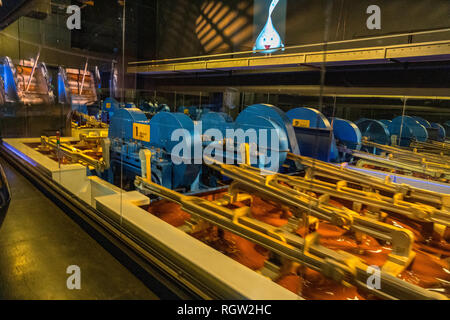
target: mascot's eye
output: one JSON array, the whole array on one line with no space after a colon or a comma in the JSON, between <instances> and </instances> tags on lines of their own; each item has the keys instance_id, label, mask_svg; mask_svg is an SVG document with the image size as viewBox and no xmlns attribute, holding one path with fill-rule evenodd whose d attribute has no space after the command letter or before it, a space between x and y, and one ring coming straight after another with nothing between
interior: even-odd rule
<instances>
[{"instance_id":1,"label":"mascot's eye","mask_svg":"<svg viewBox=\"0 0 450 320\"><path fill-rule=\"evenodd\" d=\"M273 41L273 37L272 36L271 41Z\"/></svg>"},{"instance_id":2,"label":"mascot's eye","mask_svg":"<svg viewBox=\"0 0 450 320\"><path fill-rule=\"evenodd\" d=\"M266 38L264 38L263 41L266 41Z\"/></svg>"}]
</instances>

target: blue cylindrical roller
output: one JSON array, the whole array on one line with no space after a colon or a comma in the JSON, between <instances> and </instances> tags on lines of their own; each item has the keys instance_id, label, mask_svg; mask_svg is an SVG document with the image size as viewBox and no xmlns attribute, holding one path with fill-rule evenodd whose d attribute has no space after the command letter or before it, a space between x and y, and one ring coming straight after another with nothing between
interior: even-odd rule
<instances>
[{"instance_id":1,"label":"blue cylindrical roller","mask_svg":"<svg viewBox=\"0 0 450 320\"><path fill-rule=\"evenodd\" d=\"M156 112L170 112L170 107L166 104L159 104L161 105L156 105L155 108L156 108Z\"/></svg>"},{"instance_id":2,"label":"blue cylindrical roller","mask_svg":"<svg viewBox=\"0 0 450 320\"><path fill-rule=\"evenodd\" d=\"M155 113L156 109L155 105L151 102L149 101L143 101L143 102L139 104L139 109L143 111L143 112L154 113Z\"/></svg>"},{"instance_id":3,"label":"blue cylindrical roller","mask_svg":"<svg viewBox=\"0 0 450 320\"><path fill-rule=\"evenodd\" d=\"M328 120L322 113L315 109L309 108L296 108L289 110L286 114L291 121L298 120L303 120L302 127L313 128L318 128L327 129L331 128L330 122Z\"/></svg>"},{"instance_id":4,"label":"blue cylindrical roller","mask_svg":"<svg viewBox=\"0 0 450 320\"><path fill-rule=\"evenodd\" d=\"M361 132L356 124L350 121L338 118L331 118L334 135L338 142L343 144L350 149L356 150L360 150L361 146L361 141L362 137Z\"/></svg>"},{"instance_id":5,"label":"blue cylindrical roller","mask_svg":"<svg viewBox=\"0 0 450 320\"><path fill-rule=\"evenodd\" d=\"M446 133L447 135L445 128L441 124L435 123L431 123L431 127L438 130L438 141L443 142L444 142L446 138Z\"/></svg>"},{"instance_id":6,"label":"blue cylindrical roller","mask_svg":"<svg viewBox=\"0 0 450 320\"><path fill-rule=\"evenodd\" d=\"M428 133L425 127L422 125L412 117L408 116L399 116L393 120L389 129L391 135L399 135L401 131L402 133L401 141L400 145L403 146L409 146L409 145L413 139L416 139L417 141L424 142L428 140ZM412 133L412 137L404 137L403 133L407 127Z\"/></svg>"},{"instance_id":7,"label":"blue cylindrical roller","mask_svg":"<svg viewBox=\"0 0 450 320\"><path fill-rule=\"evenodd\" d=\"M224 138L225 138L226 134L226 130L234 128L234 125L233 120L230 116L225 113L215 112L208 112L210 113L203 114L201 118L202 126L202 133L204 133L210 129L216 129L220 130Z\"/></svg>"},{"instance_id":8,"label":"blue cylindrical roller","mask_svg":"<svg viewBox=\"0 0 450 320\"><path fill-rule=\"evenodd\" d=\"M108 123L113 117L116 111L117 111L121 108L120 104L116 99L109 97L103 101L101 119L103 122Z\"/></svg>"},{"instance_id":9,"label":"blue cylindrical roller","mask_svg":"<svg viewBox=\"0 0 450 320\"><path fill-rule=\"evenodd\" d=\"M386 125L386 126L388 129L391 124L393 122L390 120L378 120L385 125Z\"/></svg>"},{"instance_id":10,"label":"blue cylindrical roller","mask_svg":"<svg viewBox=\"0 0 450 320\"><path fill-rule=\"evenodd\" d=\"M122 108L116 110L113 117L111 118L111 122L109 128L108 137L111 139L119 138L128 141L133 139L133 123L147 124L148 126L149 123L144 113L140 110L136 108L132 108L126 109Z\"/></svg>"},{"instance_id":11,"label":"blue cylindrical roller","mask_svg":"<svg viewBox=\"0 0 450 320\"><path fill-rule=\"evenodd\" d=\"M430 128L432 127L430 123L426 120L420 117L416 116L415 116L412 118L418 122L418 123L422 125L426 128Z\"/></svg>"},{"instance_id":12,"label":"blue cylindrical roller","mask_svg":"<svg viewBox=\"0 0 450 320\"><path fill-rule=\"evenodd\" d=\"M263 116L254 115L250 117L238 117L235 123L236 134L240 128L242 130L246 133L245 143L249 143L256 142L249 140L253 132L256 137L257 141L256 141L259 153L265 155L272 160L278 157L278 163L270 163L264 164L258 163L257 166L261 168L270 168L275 171L279 171L282 167L286 160L287 154L289 150L289 140L285 128L283 128L276 122Z\"/></svg>"},{"instance_id":13,"label":"blue cylindrical roller","mask_svg":"<svg viewBox=\"0 0 450 320\"><path fill-rule=\"evenodd\" d=\"M289 150L295 154L300 154L299 141L297 140L295 132L287 115L280 109L274 106L265 104L257 104L248 107L243 111L241 112L236 120L236 125L242 124L244 125L253 119L258 116L268 119L276 123L286 134L288 141Z\"/></svg>"},{"instance_id":14,"label":"blue cylindrical roller","mask_svg":"<svg viewBox=\"0 0 450 320\"><path fill-rule=\"evenodd\" d=\"M324 161L333 161L338 159L338 153L336 143L330 123L326 117L322 113L315 109L309 108L295 108L288 111L286 114L294 128L299 145L301 154L307 156L315 158Z\"/></svg>"},{"instance_id":15,"label":"blue cylindrical roller","mask_svg":"<svg viewBox=\"0 0 450 320\"><path fill-rule=\"evenodd\" d=\"M150 121L150 146L164 150L172 156L172 159L182 157L186 163L178 164L174 165L173 184L174 188L191 185L195 180L200 170L200 165L195 165L196 161L200 161L203 159L196 159L195 149L200 148L199 158L202 156L201 149L201 140L200 133L195 130L193 121L187 115L179 113L174 113L162 112L155 115ZM179 132L184 134L182 138L188 147L188 154L175 154L173 149L183 141L181 139L176 141L172 135L176 130L180 130Z\"/></svg>"},{"instance_id":16,"label":"blue cylindrical roller","mask_svg":"<svg viewBox=\"0 0 450 320\"><path fill-rule=\"evenodd\" d=\"M370 141L380 144L385 145L390 145L390 133L386 125L379 121L370 119L363 118L355 122L360 130L362 137L366 137Z\"/></svg>"},{"instance_id":17,"label":"blue cylindrical roller","mask_svg":"<svg viewBox=\"0 0 450 320\"><path fill-rule=\"evenodd\" d=\"M446 132L446 137L449 138L450 138L450 121L448 121L444 123L443 126Z\"/></svg>"}]
</instances>

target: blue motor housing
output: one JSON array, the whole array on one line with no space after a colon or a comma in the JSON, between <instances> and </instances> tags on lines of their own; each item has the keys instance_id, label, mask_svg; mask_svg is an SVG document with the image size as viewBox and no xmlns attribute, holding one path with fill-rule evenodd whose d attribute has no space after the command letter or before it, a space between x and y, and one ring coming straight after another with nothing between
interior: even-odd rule
<instances>
[{"instance_id":1,"label":"blue motor housing","mask_svg":"<svg viewBox=\"0 0 450 320\"><path fill-rule=\"evenodd\" d=\"M443 125L444 128L446 132L446 137L449 138L450 138L450 121L446 121Z\"/></svg>"},{"instance_id":2,"label":"blue motor housing","mask_svg":"<svg viewBox=\"0 0 450 320\"><path fill-rule=\"evenodd\" d=\"M390 137L390 133L388 127L383 123L381 121L363 118L355 122L360 130L362 136L373 142L384 145L391 145Z\"/></svg>"},{"instance_id":3,"label":"blue motor housing","mask_svg":"<svg viewBox=\"0 0 450 320\"><path fill-rule=\"evenodd\" d=\"M170 107L166 104L160 104L156 105L156 111L157 113L162 112L170 112Z\"/></svg>"},{"instance_id":4,"label":"blue motor housing","mask_svg":"<svg viewBox=\"0 0 450 320\"><path fill-rule=\"evenodd\" d=\"M178 113L183 113L190 117L191 119L195 121L199 121L201 119L202 115L208 113L210 110L206 108L200 108L196 106L193 106L187 107L182 106L177 109Z\"/></svg>"},{"instance_id":5,"label":"blue motor housing","mask_svg":"<svg viewBox=\"0 0 450 320\"><path fill-rule=\"evenodd\" d=\"M200 120L202 124L202 134L204 135L209 131L207 130L215 129L219 130L224 138L226 137L226 133L227 129L233 129L234 127L233 119L225 113L215 112L209 112L204 114L203 114Z\"/></svg>"},{"instance_id":6,"label":"blue motor housing","mask_svg":"<svg viewBox=\"0 0 450 320\"><path fill-rule=\"evenodd\" d=\"M120 103L115 99L110 97L107 97L103 102L101 110L101 121L105 123L109 123L112 118L117 110L119 110L121 107Z\"/></svg>"},{"instance_id":7,"label":"blue motor housing","mask_svg":"<svg viewBox=\"0 0 450 320\"><path fill-rule=\"evenodd\" d=\"M394 119L393 119L389 129L391 136L395 135L395 136L399 137L401 132L401 137L396 139L400 141L397 143L401 146L409 147L409 146L413 140L424 142L428 140L428 133L425 127L412 117L408 116L400 116Z\"/></svg>"},{"instance_id":8,"label":"blue motor housing","mask_svg":"<svg viewBox=\"0 0 450 320\"><path fill-rule=\"evenodd\" d=\"M446 138L446 134L447 134L445 129L443 125L436 123L431 123L432 128L437 129L437 141L442 142L444 142Z\"/></svg>"},{"instance_id":9,"label":"blue motor housing","mask_svg":"<svg viewBox=\"0 0 450 320\"><path fill-rule=\"evenodd\" d=\"M411 117L415 120L420 124L424 126L425 128L429 128L431 127L431 123L424 119L420 117L416 116L413 116L415 117Z\"/></svg>"},{"instance_id":10,"label":"blue motor housing","mask_svg":"<svg viewBox=\"0 0 450 320\"><path fill-rule=\"evenodd\" d=\"M247 133L244 142L250 144L250 148L257 147L259 158L253 162L254 166L258 167L262 169L267 169L273 171L280 171L286 161L287 155L289 151L289 141L285 130L274 121L263 116L257 116L253 115L252 117L238 117L235 126L236 133L239 133L239 129ZM253 133L258 142L256 146L252 144L251 137ZM243 161L240 152L237 157L237 161ZM254 157L257 155L253 154L251 155ZM228 154L227 157L232 156Z\"/></svg>"},{"instance_id":11,"label":"blue motor housing","mask_svg":"<svg viewBox=\"0 0 450 320\"><path fill-rule=\"evenodd\" d=\"M156 113L156 105L149 101L143 101L143 102L139 104L138 108L144 112L145 113Z\"/></svg>"},{"instance_id":12,"label":"blue motor housing","mask_svg":"<svg viewBox=\"0 0 450 320\"><path fill-rule=\"evenodd\" d=\"M393 122L390 120L379 120L380 122L384 124L388 129L391 124Z\"/></svg>"},{"instance_id":13,"label":"blue motor housing","mask_svg":"<svg viewBox=\"0 0 450 320\"><path fill-rule=\"evenodd\" d=\"M414 119L427 129L428 137L429 140L438 141L445 141L445 131L444 127L439 124L435 123L431 123L424 119L416 116Z\"/></svg>"},{"instance_id":14,"label":"blue motor housing","mask_svg":"<svg viewBox=\"0 0 450 320\"><path fill-rule=\"evenodd\" d=\"M350 121L339 118L330 118L331 121L335 138L338 145L344 146L351 150L360 150L361 148L362 135L357 125ZM349 161L349 158L345 154L340 154L341 161Z\"/></svg>"},{"instance_id":15,"label":"blue motor housing","mask_svg":"<svg viewBox=\"0 0 450 320\"><path fill-rule=\"evenodd\" d=\"M246 124L252 118L259 116L272 121L278 125L285 133L287 137L288 141L289 151L295 154L300 154L300 149L299 145L300 141L298 141L293 127L287 115L280 109L274 106L265 104L257 104L248 107L240 113L236 121L236 125L242 124Z\"/></svg>"},{"instance_id":16,"label":"blue motor housing","mask_svg":"<svg viewBox=\"0 0 450 320\"><path fill-rule=\"evenodd\" d=\"M336 143L330 123L326 117L316 109L308 108L296 108L288 111L286 114L289 119L291 125L293 126L297 141L298 141L301 155L312 157L324 161L334 161L338 160L338 152Z\"/></svg>"},{"instance_id":17,"label":"blue motor housing","mask_svg":"<svg viewBox=\"0 0 450 320\"><path fill-rule=\"evenodd\" d=\"M111 167L122 168L121 172L128 176L128 180L134 180L135 175L141 175L139 151L144 148L149 149L152 154L151 162L152 180L157 183L171 189L192 189L200 171L201 165L196 163L195 159L196 143L200 143L200 135L194 131L194 122L184 114L158 113L149 121L143 112L136 108L122 108L117 110L111 120L109 131L109 136L111 143Z\"/></svg>"}]
</instances>

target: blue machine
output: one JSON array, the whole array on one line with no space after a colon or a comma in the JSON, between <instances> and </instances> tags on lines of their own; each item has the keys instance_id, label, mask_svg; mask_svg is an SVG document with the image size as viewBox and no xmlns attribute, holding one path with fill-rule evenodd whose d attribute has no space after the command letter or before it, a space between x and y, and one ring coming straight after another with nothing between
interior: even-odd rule
<instances>
[{"instance_id":1,"label":"blue machine","mask_svg":"<svg viewBox=\"0 0 450 320\"><path fill-rule=\"evenodd\" d=\"M213 129L218 129L222 134L225 138L227 129L234 129L234 124L233 120L230 116L225 113L217 112L209 112L204 114L203 114L200 120L202 123L202 134L206 134L208 130Z\"/></svg>"},{"instance_id":2,"label":"blue machine","mask_svg":"<svg viewBox=\"0 0 450 320\"><path fill-rule=\"evenodd\" d=\"M379 144L387 145L391 145L390 137L390 133L388 127L382 122L377 120L367 119L363 118L355 122L360 130L362 137L366 137L369 140Z\"/></svg>"},{"instance_id":3,"label":"blue machine","mask_svg":"<svg viewBox=\"0 0 450 320\"><path fill-rule=\"evenodd\" d=\"M265 104L256 104L246 108L244 111L242 111L236 120L236 126L239 128L240 123L244 125L254 117L262 117L273 122L279 126L283 130L284 130L288 140L289 151L295 154L300 154L299 142L297 139L295 132L287 115L280 109L274 106L269 105Z\"/></svg>"},{"instance_id":4,"label":"blue machine","mask_svg":"<svg viewBox=\"0 0 450 320\"><path fill-rule=\"evenodd\" d=\"M101 110L101 121L105 123L110 123L110 121L113 117L114 115L121 107L120 103L115 99L110 97L107 97L103 102Z\"/></svg>"},{"instance_id":5,"label":"blue machine","mask_svg":"<svg viewBox=\"0 0 450 320\"><path fill-rule=\"evenodd\" d=\"M202 131L195 127L193 120L183 113L175 113L159 112L149 121L143 111L136 108L122 108L113 100L109 100L111 104L112 114L109 129L110 153L109 157L111 168L106 178L111 182L124 188L131 188L136 175L141 175L141 159L139 153L143 148L151 151L151 173L153 181L168 188L192 191L202 188L214 187L218 179L210 178L206 181L200 179L202 171L202 159L204 148L211 144L223 144L223 139L227 138L228 129L235 129L230 131L233 135L227 143L240 144L256 142L251 148L255 146L258 162L254 165L263 168L272 168L273 164L280 168L286 168L287 152L292 151L299 154L299 148L293 128L284 113L278 108L267 105L257 105L249 107L241 113L235 123L227 114L221 113L209 112L202 115L201 119ZM238 146L232 153L229 149L223 151L222 158L226 161L236 163L243 161L241 151ZM222 141L207 138L209 129L215 129L222 137ZM278 159L277 163L270 163L271 158ZM262 141L266 142L267 149L263 149ZM272 142L276 142L276 147L272 147ZM239 136L238 129L244 134ZM206 173L207 168L203 167ZM202 136L204 140L202 145Z\"/></svg>"},{"instance_id":6,"label":"blue machine","mask_svg":"<svg viewBox=\"0 0 450 320\"><path fill-rule=\"evenodd\" d=\"M427 131L425 127L418 122L415 118L408 116L400 116L394 119L393 119L389 129L391 136L397 136L398 144L401 146L409 147L412 141L415 140L422 142L426 142L429 136Z\"/></svg>"},{"instance_id":7,"label":"blue machine","mask_svg":"<svg viewBox=\"0 0 450 320\"><path fill-rule=\"evenodd\" d=\"M446 134L447 134L445 129L443 125L436 123L431 123L432 128L436 129L437 131L437 138L436 140L440 142L444 142L446 138Z\"/></svg>"},{"instance_id":8,"label":"blue machine","mask_svg":"<svg viewBox=\"0 0 450 320\"><path fill-rule=\"evenodd\" d=\"M420 117L416 116L413 116L415 117L411 117L415 120L420 124L424 126L425 128L429 128L431 127L431 123L424 119Z\"/></svg>"},{"instance_id":9,"label":"blue machine","mask_svg":"<svg viewBox=\"0 0 450 320\"><path fill-rule=\"evenodd\" d=\"M143 101L143 102L139 104L138 108L146 114L147 118L151 118L152 117L156 114L162 112L170 112L170 108L168 105L164 104L158 104L157 102L153 103L150 101Z\"/></svg>"},{"instance_id":10,"label":"blue machine","mask_svg":"<svg viewBox=\"0 0 450 320\"><path fill-rule=\"evenodd\" d=\"M286 114L290 121L290 124L293 126L297 140L299 143L299 151L301 155L312 157L324 161L336 161L338 158L338 152L332 128L328 119L321 113L318 110L310 108L296 108L288 111Z\"/></svg>"},{"instance_id":11,"label":"blue machine","mask_svg":"<svg viewBox=\"0 0 450 320\"><path fill-rule=\"evenodd\" d=\"M444 128L446 132L446 138L450 138L450 120L446 122L443 125Z\"/></svg>"},{"instance_id":12,"label":"blue machine","mask_svg":"<svg viewBox=\"0 0 450 320\"><path fill-rule=\"evenodd\" d=\"M110 149L110 165L111 169L110 182L130 188L136 175L141 175L141 164L139 156L140 149L147 149L151 151L151 175L154 182L171 189L196 190L201 166L195 162L195 152L196 144L201 144L200 135L194 131L194 122L184 114L178 114L162 112L157 114L149 121L143 112L136 108L119 108L112 117L109 129ZM173 141L172 136L176 132L181 133L178 141ZM121 176L123 181L117 181Z\"/></svg>"},{"instance_id":13,"label":"blue machine","mask_svg":"<svg viewBox=\"0 0 450 320\"><path fill-rule=\"evenodd\" d=\"M415 120L427 129L428 137L429 140L438 141L445 141L445 131L444 127L439 124L435 123L431 123L424 119L420 117L414 117Z\"/></svg>"},{"instance_id":14,"label":"blue machine","mask_svg":"<svg viewBox=\"0 0 450 320\"><path fill-rule=\"evenodd\" d=\"M288 152L293 152L299 155L299 149L295 133L286 115L278 108L270 105L259 104L248 107L240 113L235 122L233 122L231 117L223 113L209 112L202 115L201 119L204 142L204 147L214 143L218 144L222 141L213 141L218 137L211 137L209 133L213 129L225 139L227 139L227 143L232 143L235 147L241 144L246 143L250 145L252 161L253 165L262 168L277 168L277 170L287 167L286 160ZM224 159L231 160L235 163L243 161L241 151L234 147L234 153L228 150L222 155ZM271 163L270 159L275 159L275 155L277 158L277 163ZM228 136L228 129L234 129L229 132L234 135Z\"/></svg>"},{"instance_id":15,"label":"blue machine","mask_svg":"<svg viewBox=\"0 0 450 320\"><path fill-rule=\"evenodd\" d=\"M390 120L379 120L380 122L384 124L388 129L391 124L393 122Z\"/></svg>"},{"instance_id":16,"label":"blue machine","mask_svg":"<svg viewBox=\"0 0 450 320\"><path fill-rule=\"evenodd\" d=\"M180 113L183 113L190 117L191 119L195 121L199 121L201 119L202 115L207 113L211 111L207 108L200 108L196 106L192 106L188 107L180 106L177 111Z\"/></svg>"},{"instance_id":17,"label":"blue machine","mask_svg":"<svg viewBox=\"0 0 450 320\"><path fill-rule=\"evenodd\" d=\"M362 135L357 125L350 121L344 119L338 118L331 118L334 136L336 140L337 145L345 146L347 148L351 150L360 150L361 148ZM340 161L350 161L349 157L344 152L340 152Z\"/></svg>"}]
</instances>

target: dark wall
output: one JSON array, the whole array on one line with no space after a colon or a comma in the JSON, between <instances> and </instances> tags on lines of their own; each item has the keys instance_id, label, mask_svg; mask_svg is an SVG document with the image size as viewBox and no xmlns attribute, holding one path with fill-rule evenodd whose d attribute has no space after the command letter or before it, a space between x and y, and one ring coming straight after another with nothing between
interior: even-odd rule
<instances>
[{"instance_id":1,"label":"dark wall","mask_svg":"<svg viewBox=\"0 0 450 320\"><path fill-rule=\"evenodd\" d=\"M423 0L419 1L409 0L287 0L287 10L284 41L286 45L293 45L360 38L381 35L446 28L450 27L450 0ZM251 50L260 26L254 26L254 0L158 0L158 21L157 48L159 58L165 58L191 56L214 53ZM382 18L381 30L369 30L365 24L369 16L366 12L369 5L378 5L381 9ZM396 40L389 40L378 44L394 44ZM435 40L432 36L424 39Z\"/></svg>"},{"instance_id":2,"label":"dark wall","mask_svg":"<svg viewBox=\"0 0 450 320\"><path fill-rule=\"evenodd\" d=\"M337 0L288 0L288 7L286 41L289 45L320 42L324 40L326 27L328 27L328 41L344 40L381 35L438 29L450 27L450 1L446 0ZM368 30L366 23L369 16L366 11L370 5L378 5L381 10L381 30Z\"/></svg>"}]
</instances>

